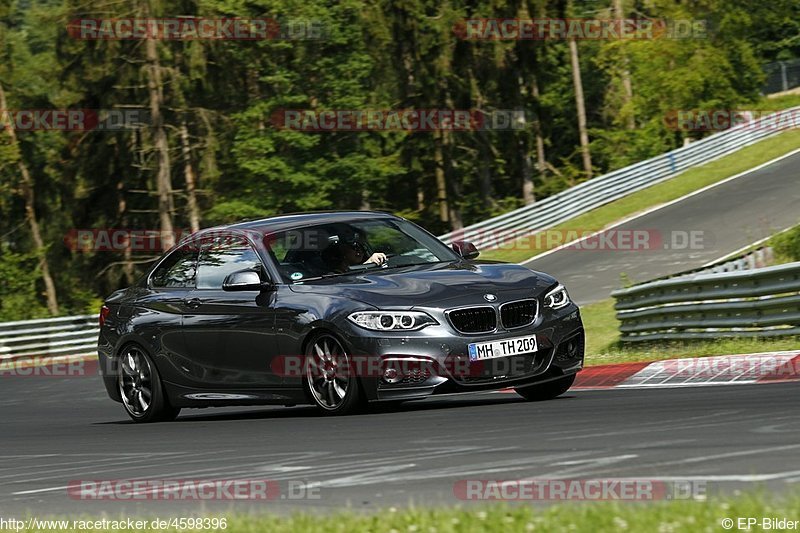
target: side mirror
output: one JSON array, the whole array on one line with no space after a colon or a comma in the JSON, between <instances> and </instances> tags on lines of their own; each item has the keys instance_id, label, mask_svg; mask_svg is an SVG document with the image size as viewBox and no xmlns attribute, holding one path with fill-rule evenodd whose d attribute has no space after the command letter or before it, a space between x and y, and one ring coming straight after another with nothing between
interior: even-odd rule
<instances>
[{"instance_id":1,"label":"side mirror","mask_svg":"<svg viewBox=\"0 0 800 533\"><path fill-rule=\"evenodd\" d=\"M465 259L473 259L477 258L480 254L475 245L468 241L455 241L451 243L452 249L459 255Z\"/></svg>"},{"instance_id":2,"label":"side mirror","mask_svg":"<svg viewBox=\"0 0 800 533\"><path fill-rule=\"evenodd\" d=\"M229 274L225 279L222 286L223 290L228 291L252 291L261 290L265 285L262 281L258 273L252 270L241 270Z\"/></svg>"}]
</instances>

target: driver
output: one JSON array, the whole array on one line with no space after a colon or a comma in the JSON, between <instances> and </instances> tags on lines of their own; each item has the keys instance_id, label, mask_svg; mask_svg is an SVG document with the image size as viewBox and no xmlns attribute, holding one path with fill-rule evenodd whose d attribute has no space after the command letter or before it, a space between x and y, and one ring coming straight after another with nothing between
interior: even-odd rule
<instances>
[{"instance_id":1,"label":"driver","mask_svg":"<svg viewBox=\"0 0 800 533\"><path fill-rule=\"evenodd\" d=\"M340 273L345 273L349 271L351 266L372 263L379 266L385 264L387 260L386 254L378 252L374 253L367 258L367 249L363 242L359 239L357 235L353 235L350 239L344 240L338 238L331 244L322 252L322 258L333 272Z\"/></svg>"}]
</instances>

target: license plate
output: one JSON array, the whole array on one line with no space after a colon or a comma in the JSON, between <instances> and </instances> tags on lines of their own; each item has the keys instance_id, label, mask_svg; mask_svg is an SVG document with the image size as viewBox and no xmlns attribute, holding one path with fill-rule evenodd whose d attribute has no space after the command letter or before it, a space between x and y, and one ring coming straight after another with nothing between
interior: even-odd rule
<instances>
[{"instance_id":1,"label":"license plate","mask_svg":"<svg viewBox=\"0 0 800 533\"><path fill-rule=\"evenodd\" d=\"M536 352L538 348L535 334L530 336L518 337L489 342L475 343L468 344L469 357L470 361L477 361L511 356L528 353Z\"/></svg>"}]
</instances>

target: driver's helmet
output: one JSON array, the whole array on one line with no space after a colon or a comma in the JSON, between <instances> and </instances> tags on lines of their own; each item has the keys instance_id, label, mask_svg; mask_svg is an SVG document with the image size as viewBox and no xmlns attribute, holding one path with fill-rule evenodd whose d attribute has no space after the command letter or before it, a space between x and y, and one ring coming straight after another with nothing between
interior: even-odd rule
<instances>
[{"instance_id":1,"label":"driver's helmet","mask_svg":"<svg viewBox=\"0 0 800 533\"><path fill-rule=\"evenodd\" d=\"M346 224L334 224L327 228L328 235L327 239L328 245L322 250L321 255L324 261L330 265L337 265L341 263L343 259L345 246L351 247L357 250L365 260L367 257L367 249L366 240L363 234L358 230Z\"/></svg>"}]
</instances>

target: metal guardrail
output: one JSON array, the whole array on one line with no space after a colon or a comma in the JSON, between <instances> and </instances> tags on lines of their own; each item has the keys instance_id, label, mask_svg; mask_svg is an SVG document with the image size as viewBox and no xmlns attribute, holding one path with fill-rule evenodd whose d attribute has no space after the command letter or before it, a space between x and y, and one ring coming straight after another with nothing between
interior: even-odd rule
<instances>
[{"instance_id":1,"label":"metal guardrail","mask_svg":"<svg viewBox=\"0 0 800 533\"><path fill-rule=\"evenodd\" d=\"M767 337L800 334L800 262L778 266L722 273L696 274L645 283L613 292L616 302L617 317L620 321L621 340L625 342L680 340L744 336Z\"/></svg>"},{"instance_id":2,"label":"metal guardrail","mask_svg":"<svg viewBox=\"0 0 800 533\"><path fill-rule=\"evenodd\" d=\"M752 270L769 266L774 258L774 249L770 246L763 246L744 253L734 254L697 268L667 275L649 280L647 283L669 279L684 278L692 275L703 274L715 274L728 272Z\"/></svg>"},{"instance_id":3,"label":"metal guardrail","mask_svg":"<svg viewBox=\"0 0 800 533\"><path fill-rule=\"evenodd\" d=\"M73 355L87 355L96 353L99 328L97 315L79 315L74 316L0 323L0 362L12 360L48 356L55 357Z\"/></svg>"},{"instance_id":4,"label":"metal guardrail","mask_svg":"<svg viewBox=\"0 0 800 533\"><path fill-rule=\"evenodd\" d=\"M787 120L776 122L776 118L800 109L795 107L719 132L689 145L592 179L524 207L438 237L448 243L457 240L472 241L477 247L491 248L519 237L547 229L608 203L671 178L692 167L710 162L756 142L790 129L793 125Z\"/></svg>"},{"instance_id":5,"label":"metal guardrail","mask_svg":"<svg viewBox=\"0 0 800 533\"><path fill-rule=\"evenodd\" d=\"M787 91L796 87L800 86L800 59L794 59L795 60L773 62L764 65L764 70L766 77L762 92L768 95Z\"/></svg>"}]
</instances>

